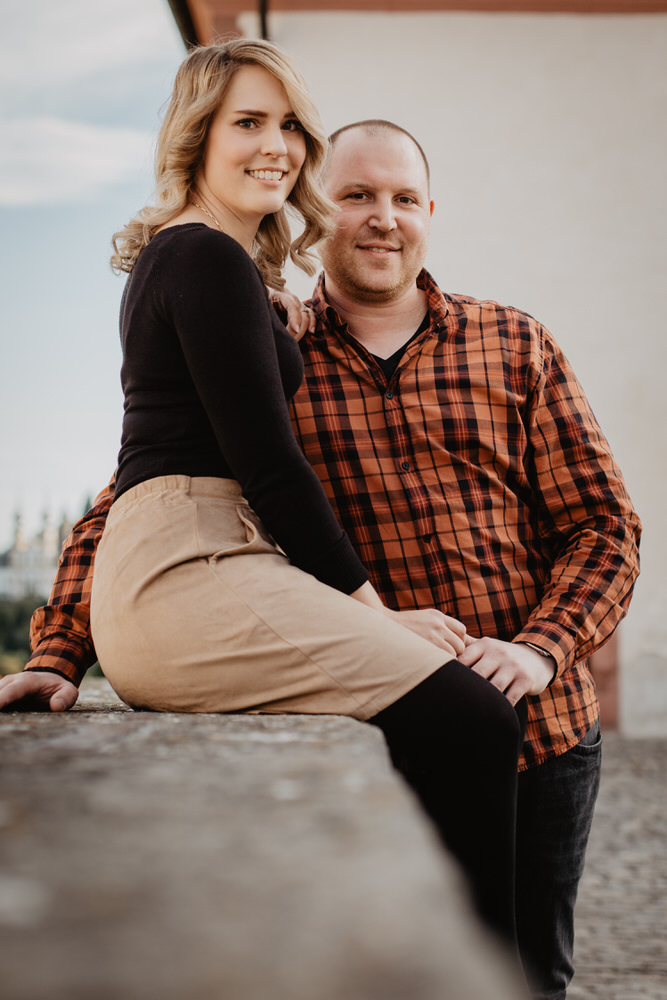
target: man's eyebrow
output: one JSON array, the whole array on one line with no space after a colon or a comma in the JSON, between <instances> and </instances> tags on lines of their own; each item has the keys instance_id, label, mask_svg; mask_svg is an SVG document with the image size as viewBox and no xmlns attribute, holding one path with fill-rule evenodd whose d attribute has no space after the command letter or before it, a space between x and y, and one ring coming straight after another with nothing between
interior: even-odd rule
<instances>
[{"instance_id":1,"label":"man's eyebrow","mask_svg":"<svg viewBox=\"0 0 667 1000\"><path fill-rule=\"evenodd\" d=\"M360 189L365 190L374 189L376 186L363 181L350 181L340 186L337 190L337 194L343 194ZM403 195L404 194L419 198L423 197L423 192L418 188L410 186L398 186L395 190L395 194Z\"/></svg>"}]
</instances>

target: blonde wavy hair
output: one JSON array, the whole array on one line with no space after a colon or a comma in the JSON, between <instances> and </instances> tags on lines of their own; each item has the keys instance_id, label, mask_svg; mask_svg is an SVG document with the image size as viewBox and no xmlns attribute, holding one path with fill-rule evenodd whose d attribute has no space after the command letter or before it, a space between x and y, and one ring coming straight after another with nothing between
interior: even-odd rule
<instances>
[{"instance_id":1,"label":"blonde wavy hair","mask_svg":"<svg viewBox=\"0 0 667 1000\"><path fill-rule=\"evenodd\" d=\"M303 231L292 242L286 204L279 212L265 216L260 225L251 252L267 285L278 289L284 286L282 269L288 256L300 268L310 275L314 274L318 264L308 249L332 233L335 208L323 191L319 179L328 144L318 113L301 75L286 54L274 45L260 40L235 39L225 43L195 48L189 53L177 72L172 94L158 137L155 159L155 204L144 207L123 229L114 234L111 265L115 272L131 272L141 252L159 228L171 220L188 205L203 161L209 128L234 76L242 66L255 65L265 68L283 85L292 109L305 133L306 157L297 181L288 198L288 203L301 217Z\"/></svg>"}]
</instances>

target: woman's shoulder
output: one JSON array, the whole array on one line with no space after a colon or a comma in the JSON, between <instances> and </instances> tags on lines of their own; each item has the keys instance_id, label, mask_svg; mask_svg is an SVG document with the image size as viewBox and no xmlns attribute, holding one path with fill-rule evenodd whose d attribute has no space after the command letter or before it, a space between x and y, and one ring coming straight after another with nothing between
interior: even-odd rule
<instances>
[{"instance_id":1,"label":"woman's shoulder","mask_svg":"<svg viewBox=\"0 0 667 1000\"><path fill-rule=\"evenodd\" d=\"M199 247L208 252L224 253L232 257L238 256L250 260L249 255L237 241L223 232L214 229L204 223L196 222L188 222L165 226L156 233L146 247L162 254L166 252L180 252L186 245L189 252L196 251Z\"/></svg>"},{"instance_id":2,"label":"woman's shoulder","mask_svg":"<svg viewBox=\"0 0 667 1000\"><path fill-rule=\"evenodd\" d=\"M245 309L250 301L257 302L268 296L260 273L255 263L241 245L231 237L204 224L196 222L166 227L155 235L141 253L131 277L133 289L127 294L141 294L150 287L159 308L170 314L185 302L192 304L194 298L203 308L213 299L225 301L230 308L235 302Z\"/></svg>"},{"instance_id":3,"label":"woman's shoulder","mask_svg":"<svg viewBox=\"0 0 667 1000\"><path fill-rule=\"evenodd\" d=\"M143 252L151 251L150 257L159 261L162 268L176 267L180 271L188 271L195 270L200 273L214 269L219 273L222 267L226 273L232 273L238 277L245 275L254 278L260 276L256 265L244 248L234 239L223 232L215 230L203 223L191 222L162 228L152 239Z\"/></svg>"}]
</instances>

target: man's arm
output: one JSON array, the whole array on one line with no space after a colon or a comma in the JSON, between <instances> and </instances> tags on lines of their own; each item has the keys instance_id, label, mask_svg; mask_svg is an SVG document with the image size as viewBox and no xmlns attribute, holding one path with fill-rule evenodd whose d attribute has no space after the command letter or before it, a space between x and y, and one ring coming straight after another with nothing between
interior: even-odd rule
<instances>
[{"instance_id":1,"label":"man's arm","mask_svg":"<svg viewBox=\"0 0 667 1000\"><path fill-rule=\"evenodd\" d=\"M526 428L532 448L532 486L540 541L552 564L540 602L511 644L487 638L469 645L460 659L502 689L536 695L573 663L585 658L608 640L627 611L639 569L640 520L633 508L621 474L587 400L566 358L547 332L541 329L543 358L542 374L534 390ZM553 658L541 657L533 645Z\"/></svg>"},{"instance_id":2,"label":"man's arm","mask_svg":"<svg viewBox=\"0 0 667 1000\"><path fill-rule=\"evenodd\" d=\"M547 332L543 330L544 374L535 391L528 430L533 449L534 490L541 541L551 557L551 570L540 603L513 641L532 643L554 656L559 674L574 662L585 658L607 641L627 611L639 569L640 521L627 492L623 478L581 387L564 355Z\"/></svg>"},{"instance_id":3,"label":"man's arm","mask_svg":"<svg viewBox=\"0 0 667 1000\"><path fill-rule=\"evenodd\" d=\"M26 671L43 671L59 675L78 687L87 669L97 660L90 632L90 602L95 556L113 498L114 478L96 499L94 505L77 523L64 543L57 572L48 603L33 613L30 629L30 639L32 654L25 667Z\"/></svg>"}]
</instances>

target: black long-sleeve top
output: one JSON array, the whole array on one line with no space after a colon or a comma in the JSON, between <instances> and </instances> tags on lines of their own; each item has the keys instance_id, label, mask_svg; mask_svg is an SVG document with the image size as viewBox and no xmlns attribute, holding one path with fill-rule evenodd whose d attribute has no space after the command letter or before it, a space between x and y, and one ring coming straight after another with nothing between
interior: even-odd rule
<instances>
[{"instance_id":1,"label":"black long-sleeve top","mask_svg":"<svg viewBox=\"0 0 667 1000\"><path fill-rule=\"evenodd\" d=\"M339 590L350 594L369 577L336 519L318 479L293 436L287 405L303 378L303 363L298 345L277 318L256 265L236 240L199 223L166 228L155 236L140 255L124 290L120 323L123 358L121 378L125 401L115 498L144 480L172 474L234 478L270 533L294 564Z\"/></svg>"}]
</instances>

